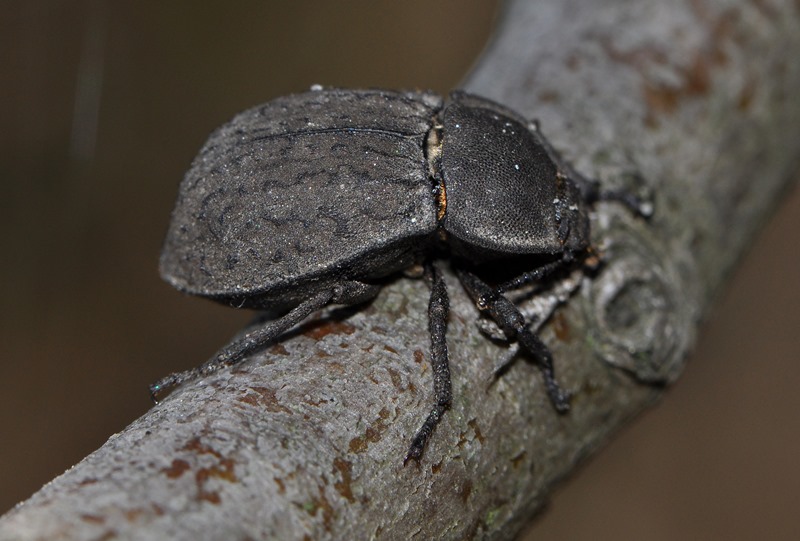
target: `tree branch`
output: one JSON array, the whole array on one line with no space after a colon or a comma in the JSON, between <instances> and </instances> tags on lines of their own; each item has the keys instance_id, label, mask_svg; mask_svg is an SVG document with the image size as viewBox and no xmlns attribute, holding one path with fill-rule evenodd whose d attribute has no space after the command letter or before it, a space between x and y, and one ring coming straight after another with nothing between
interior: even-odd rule
<instances>
[{"instance_id":1,"label":"tree branch","mask_svg":"<svg viewBox=\"0 0 800 541\"><path fill-rule=\"evenodd\" d=\"M797 170L800 141L800 65L800 20L797 2L639 1L510 1L494 39L464 86L541 120L542 130L581 172L601 178L606 187L636 186L654 193L656 213L648 224L613 203L598 204L592 237L603 253L604 267L592 280L573 274L544 295L521 301L528 313L550 318L540 334L553 350L560 383L573 393L571 413L558 416L549 403L536 367L519 358L496 380L495 368L512 357L515 349L489 341L475 326L477 312L451 274L446 274L452 309L448 332L453 382L453 405L434 434L419 466L402 464L410 439L430 407L432 394L426 315L428 292L423 280L397 279L372 304L359 310L329 310L235 369L186 385L81 462L0 519L0 539L91 539L105 537L190 539L497 538L513 538L545 500L551 488L627 420L657 399L667 384L678 376L700 319L724 278Z\"/></svg>"}]
</instances>

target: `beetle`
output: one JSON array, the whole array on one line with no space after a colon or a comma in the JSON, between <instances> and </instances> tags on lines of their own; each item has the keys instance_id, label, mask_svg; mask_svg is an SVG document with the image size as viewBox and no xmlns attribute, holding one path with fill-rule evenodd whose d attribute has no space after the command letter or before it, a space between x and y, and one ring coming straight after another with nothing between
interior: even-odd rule
<instances>
[{"instance_id":1,"label":"beetle","mask_svg":"<svg viewBox=\"0 0 800 541\"><path fill-rule=\"evenodd\" d=\"M320 89L280 98L241 113L212 133L183 179L160 260L161 276L177 289L237 307L265 309L277 306L292 307L284 316L260 325L226 346L200 367L169 375L150 387L152 399L188 380L207 375L238 362L327 304L355 305L373 299L380 289L379 280L420 263L431 286L429 306L430 353L435 397L433 408L413 438L404 462L420 459L430 436L452 401L446 334L449 305L447 289L432 256L448 255L463 286L481 310L494 320L508 339L516 339L539 365L549 398L558 413L569 410L569 395L556 382L552 357L546 345L530 330L523 314L503 293L545 279L558 270L585 259L591 253L588 206L602 197L616 198L637 207L635 198L601 192L597 183L583 178L566 165L533 124L497 102L456 90L445 99L431 92ZM518 275L492 285L478 275L481 267L521 258L532 265Z\"/></svg>"}]
</instances>

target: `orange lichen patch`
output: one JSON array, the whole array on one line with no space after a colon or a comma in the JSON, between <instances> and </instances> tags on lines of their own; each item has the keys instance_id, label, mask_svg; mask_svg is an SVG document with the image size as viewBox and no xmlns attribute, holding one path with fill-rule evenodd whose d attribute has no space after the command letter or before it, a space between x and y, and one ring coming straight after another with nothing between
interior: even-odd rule
<instances>
[{"instance_id":1,"label":"orange lichen patch","mask_svg":"<svg viewBox=\"0 0 800 541\"><path fill-rule=\"evenodd\" d=\"M214 504L219 504L221 499L218 491L208 491L205 486L209 479L214 478L225 480L229 482L236 482L238 480L234 472L234 462L230 459L221 459L218 465L200 469L196 472L195 477L198 490L198 499L207 501Z\"/></svg>"},{"instance_id":2,"label":"orange lichen patch","mask_svg":"<svg viewBox=\"0 0 800 541\"><path fill-rule=\"evenodd\" d=\"M278 492L279 494L283 494L286 492L286 488L284 483L282 479L277 477L273 478L278 487Z\"/></svg>"},{"instance_id":3,"label":"orange lichen patch","mask_svg":"<svg viewBox=\"0 0 800 541\"><path fill-rule=\"evenodd\" d=\"M215 477L231 482L237 482L238 480L234 471L234 461L231 459L221 459L218 467L207 468L208 473L205 477Z\"/></svg>"},{"instance_id":4,"label":"orange lichen patch","mask_svg":"<svg viewBox=\"0 0 800 541\"><path fill-rule=\"evenodd\" d=\"M145 509L138 508L135 508L124 511L124 515L128 522L134 522L140 517L146 513Z\"/></svg>"},{"instance_id":5,"label":"orange lichen patch","mask_svg":"<svg viewBox=\"0 0 800 541\"><path fill-rule=\"evenodd\" d=\"M286 350L286 349L282 344L278 343L279 344L275 344L268 349L269 353L276 355L288 356L289 354L288 350Z\"/></svg>"},{"instance_id":6,"label":"orange lichen patch","mask_svg":"<svg viewBox=\"0 0 800 541\"><path fill-rule=\"evenodd\" d=\"M345 369L345 366L341 363L334 361L326 363L326 367L331 371L333 371L339 373L344 373Z\"/></svg>"},{"instance_id":7,"label":"orange lichen patch","mask_svg":"<svg viewBox=\"0 0 800 541\"><path fill-rule=\"evenodd\" d=\"M230 482L237 482L238 480L234 471L235 467L235 463L232 459L223 457L220 453L209 446L202 443L199 438L194 438L184 446L181 450L190 451L200 455L211 455L217 459L217 464L206 467L199 468L195 473L195 480L198 491L197 499L209 502L215 504L220 504L221 498L218 491L213 491L207 490L206 485L209 480L213 478L224 480Z\"/></svg>"},{"instance_id":8,"label":"orange lichen patch","mask_svg":"<svg viewBox=\"0 0 800 541\"><path fill-rule=\"evenodd\" d=\"M560 312L556 312L553 318L552 323L552 327L555 334L557 338L561 341L568 341L570 337L570 328L567 320L565 316Z\"/></svg>"},{"instance_id":9,"label":"orange lichen patch","mask_svg":"<svg viewBox=\"0 0 800 541\"><path fill-rule=\"evenodd\" d=\"M539 101L546 103L555 103L559 101L560 96L556 91L552 90L544 90L539 93L538 96Z\"/></svg>"},{"instance_id":10,"label":"orange lichen patch","mask_svg":"<svg viewBox=\"0 0 800 541\"><path fill-rule=\"evenodd\" d=\"M201 500L206 501L215 505L219 505L221 502L221 498L218 491L209 491L201 489L198 494L198 499Z\"/></svg>"},{"instance_id":11,"label":"orange lichen patch","mask_svg":"<svg viewBox=\"0 0 800 541\"><path fill-rule=\"evenodd\" d=\"M468 426L473 429L476 438L482 445L485 441L485 439L481 432L476 420L477 419L473 419L468 422Z\"/></svg>"},{"instance_id":12,"label":"orange lichen patch","mask_svg":"<svg viewBox=\"0 0 800 541\"><path fill-rule=\"evenodd\" d=\"M473 483L468 479L462 486L459 491L459 494L463 503L466 504L472 491L473 487Z\"/></svg>"},{"instance_id":13,"label":"orange lichen patch","mask_svg":"<svg viewBox=\"0 0 800 541\"><path fill-rule=\"evenodd\" d=\"M425 358L424 352L418 349L413 352L413 357L415 362L419 364L423 362Z\"/></svg>"},{"instance_id":14,"label":"orange lichen patch","mask_svg":"<svg viewBox=\"0 0 800 541\"><path fill-rule=\"evenodd\" d=\"M616 61L632 65L641 74L643 79L641 84L642 94L648 109L644 122L649 126L655 126L657 122L656 115L673 113L684 100L705 96L711 91L713 69L726 64L728 59L724 46L726 40L733 34L734 24L739 12L735 10L728 10L715 17L710 14L699 1L692 4L696 16L710 28L705 43L697 47L687 66L673 66L680 78L679 84L669 85L651 79L649 65L669 65L670 57L663 51L653 47L642 47L627 51L621 51L615 48L609 39L600 40L602 45L609 56Z\"/></svg>"},{"instance_id":15,"label":"orange lichen patch","mask_svg":"<svg viewBox=\"0 0 800 541\"><path fill-rule=\"evenodd\" d=\"M323 404L329 402L329 400L327 399L319 399L315 400L310 398L311 397L304 397L302 400L304 403L314 407L318 407Z\"/></svg>"},{"instance_id":16,"label":"orange lichen patch","mask_svg":"<svg viewBox=\"0 0 800 541\"><path fill-rule=\"evenodd\" d=\"M337 457L333 460L334 473L338 471L340 473L342 480L334 483L334 488L346 499L351 502L355 501L352 491L351 485L352 479L352 463Z\"/></svg>"},{"instance_id":17,"label":"orange lichen patch","mask_svg":"<svg viewBox=\"0 0 800 541\"><path fill-rule=\"evenodd\" d=\"M300 506L304 509L312 516L316 516L319 511L322 510L322 516L323 524L326 530L330 531L333 515L333 509L325 494L323 486L318 485L319 497L317 498L311 498L310 502Z\"/></svg>"},{"instance_id":18,"label":"orange lichen patch","mask_svg":"<svg viewBox=\"0 0 800 541\"><path fill-rule=\"evenodd\" d=\"M522 451L522 452L511 459L512 466L515 468L518 468L526 458L526 451Z\"/></svg>"},{"instance_id":19,"label":"orange lichen patch","mask_svg":"<svg viewBox=\"0 0 800 541\"><path fill-rule=\"evenodd\" d=\"M276 391L268 388L259 386L249 388L244 396L239 397L237 401L254 406L263 408L271 412L282 412L292 414L292 411L281 404L276 397Z\"/></svg>"},{"instance_id":20,"label":"orange lichen patch","mask_svg":"<svg viewBox=\"0 0 800 541\"><path fill-rule=\"evenodd\" d=\"M668 113L673 111L678 105L680 94L679 88L652 85L649 81L643 81L642 86L642 91L646 103L648 107L648 125L654 125L656 120L652 117L654 113Z\"/></svg>"},{"instance_id":21,"label":"orange lichen patch","mask_svg":"<svg viewBox=\"0 0 800 541\"><path fill-rule=\"evenodd\" d=\"M752 79L748 79L745 83L740 91L737 103L737 108L742 112L746 112L750 107L753 101L754 95L755 97L756 85Z\"/></svg>"},{"instance_id":22,"label":"orange lichen patch","mask_svg":"<svg viewBox=\"0 0 800 541\"><path fill-rule=\"evenodd\" d=\"M349 451L355 453L363 453L368 447L369 443L374 443L380 441L382 432L370 426L366 430L363 436L360 436L352 439L349 444Z\"/></svg>"},{"instance_id":23,"label":"orange lichen patch","mask_svg":"<svg viewBox=\"0 0 800 541\"><path fill-rule=\"evenodd\" d=\"M319 340L330 334L345 334L349 335L354 333L356 329L355 327L347 323L333 320L326 320L312 325L302 334L304 334L316 340Z\"/></svg>"},{"instance_id":24,"label":"orange lichen patch","mask_svg":"<svg viewBox=\"0 0 800 541\"><path fill-rule=\"evenodd\" d=\"M180 459L174 459L169 467L160 470L164 473L170 478L178 478L186 471L190 468L189 463L184 460Z\"/></svg>"},{"instance_id":25,"label":"orange lichen patch","mask_svg":"<svg viewBox=\"0 0 800 541\"><path fill-rule=\"evenodd\" d=\"M385 420L389 417L389 412L383 407L379 413L379 417L374 421L372 425L368 426L363 435L352 439L349 444L349 451L358 454L366 451L370 443L375 443L381 440L383 434L387 428Z\"/></svg>"},{"instance_id":26,"label":"orange lichen patch","mask_svg":"<svg viewBox=\"0 0 800 541\"><path fill-rule=\"evenodd\" d=\"M682 71L682 84L678 86L666 86L645 80L642 84L643 95L651 113L669 113L676 109L679 104L683 99L704 96L711 90L711 70L713 63L709 55L699 52L690 66Z\"/></svg>"},{"instance_id":27,"label":"orange lichen patch","mask_svg":"<svg viewBox=\"0 0 800 541\"><path fill-rule=\"evenodd\" d=\"M581 63L581 59L578 55L574 54L570 54L567 58L565 64L570 71L575 71L580 67Z\"/></svg>"},{"instance_id":28,"label":"orange lichen patch","mask_svg":"<svg viewBox=\"0 0 800 541\"><path fill-rule=\"evenodd\" d=\"M387 372L389 373L393 386L400 391L403 391L402 383L400 374L395 370L387 367Z\"/></svg>"}]
</instances>

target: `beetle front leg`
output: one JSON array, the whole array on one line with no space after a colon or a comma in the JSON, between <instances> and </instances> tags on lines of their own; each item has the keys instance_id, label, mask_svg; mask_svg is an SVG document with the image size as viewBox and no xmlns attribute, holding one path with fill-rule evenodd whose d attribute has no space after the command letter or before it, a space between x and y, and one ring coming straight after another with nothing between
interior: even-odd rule
<instances>
[{"instance_id":1,"label":"beetle front leg","mask_svg":"<svg viewBox=\"0 0 800 541\"><path fill-rule=\"evenodd\" d=\"M531 271L526 272L514 278L503 283L495 289L496 294L503 293L507 291L512 291L530 283L543 280L555 272L561 269L567 265L572 261L573 257L571 253L565 253L562 258L540 266Z\"/></svg>"},{"instance_id":2,"label":"beetle front leg","mask_svg":"<svg viewBox=\"0 0 800 541\"><path fill-rule=\"evenodd\" d=\"M447 320L449 312L449 300L445 283L439 270L432 263L426 266L426 278L431 282L431 294L429 304L429 328L431 339L431 361L434 383L434 392L436 403L420 429L416 433L409 450L404 460L404 465L411 459L418 461L421 457L429 437L445 412L451 406L452 396L448 354L446 340Z\"/></svg>"},{"instance_id":3,"label":"beetle front leg","mask_svg":"<svg viewBox=\"0 0 800 541\"><path fill-rule=\"evenodd\" d=\"M561 155L542 134L537 120L528 124L529 129L537 141L546 151L551 159L562 173L568 177L578 188L584 201L590 204L600 201L615 201L621 203L633 212L646 219L652 216L653 210L652 202L645 200L631 192L623 189L613 190L602 189L600 181L595 179L591 179L578 172L570 163L563 159Z\"/></svg>"},{"instance_id":4,"label":"beetle front leg","mask_svg":"<svg viewBox=\"0 0 800 541\"><path fill-rule=\"evenodd\" d=\"M509 339L516 339L534 358L542 373L548 395L555 409L560 413L568 412L570 406L569 401L570 395L559 386L555 378L552 354L544 343L530 331L528 324L518 308L499 291L494 289L470 272L459 270L458 275L462 283L481 311L486 311L504 332Z\"/></svg>"}]
</instances>

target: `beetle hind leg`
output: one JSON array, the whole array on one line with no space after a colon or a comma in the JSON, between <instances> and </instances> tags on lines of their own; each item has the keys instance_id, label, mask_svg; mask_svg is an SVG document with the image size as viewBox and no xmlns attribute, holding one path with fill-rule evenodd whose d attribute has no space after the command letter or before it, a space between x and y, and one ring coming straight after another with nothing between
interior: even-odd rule
<instances>
[{"instance_id":1,"label":"beetle hind leg","mask_svg":"<svg viewBox=\"0 0 800 541\"><path fill-rule=\"evenodd\" d=\"M155 402L162 395L186 382L215 373L221 369L238 363L249 354L262 348L289 329L302 321L313 312L331 303L344 304L357 304L373 298L381 287L354 281L352 282L343 282L310 297L278 319L267 322L252 329L240 338L233 341L221 349L210 359L201 365L189 370L168 375L150 386L150 397Z\"/></svg>"},{"instance_id":2,"label":"beetle hind leg","mask_svg":"<svg viewBox=\"0 0 800 541\"><path fill-rule=\"evenodd\" d=\"M429 304L429 328L431 339L431 363L434 381L435 404L425 421L414 437L404 461L404 465L411 459L418 461L421 457L429 437L441 419L445 411L451 407L452 395L448 354L446 340L447 319L449 312L449 301L446 286L439 270L431 263L426 268L426 276L431 283L431 294Z\"/></svg>"}]
</instances>

